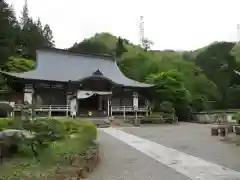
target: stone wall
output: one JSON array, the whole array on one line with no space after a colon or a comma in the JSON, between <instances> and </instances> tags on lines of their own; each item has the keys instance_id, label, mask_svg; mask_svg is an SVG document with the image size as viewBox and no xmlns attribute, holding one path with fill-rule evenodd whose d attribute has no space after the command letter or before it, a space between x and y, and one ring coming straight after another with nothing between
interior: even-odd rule
<instances>
[{"instance_id":1,"label":"stone wall","mask_svg":"<svg viewBox=\"0 0 240 180\"><path fill-rule=\"evenodd\" d=\"M222 114L218 112L208 113L210 112L203 113L199 112L201 113L196 113L194 114L195 120L201 123L215 123L216 119L216 115L217 116ZM232 117L234 113L235 112L227 112L226 114L226 118L228 122L234 122L236 121L232 119Z\"/></svg>"}]
</instances>

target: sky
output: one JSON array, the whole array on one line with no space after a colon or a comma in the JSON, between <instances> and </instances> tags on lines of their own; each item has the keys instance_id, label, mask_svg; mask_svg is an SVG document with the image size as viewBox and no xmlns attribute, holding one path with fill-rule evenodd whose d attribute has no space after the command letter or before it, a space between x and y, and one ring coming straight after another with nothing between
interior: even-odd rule
<instances>
[{"instance_id":1,"label":"sky","mask_svg":"<svg viewBox=\"0 0 240 180\"><path fill-rule=\"evenodd\" d=\"M35 19L40 18L43 24L49 24L52 29L57 48L67 48L71 46L76 42L80 42L84 39L92 36L96 33L105 32L128 39L135 44L139 44L140 34L139 26L140 22L140 16L144 16L144 36L153 41L152 50L159 50L169 49L180 50L193 50L204 46L216 41L238 41L237 25L240 21L240 0L28 0L30 15ZM24 0L8 0L6 1L13 6L19 18L24 2Z\"/></svg>"}]
</instances>

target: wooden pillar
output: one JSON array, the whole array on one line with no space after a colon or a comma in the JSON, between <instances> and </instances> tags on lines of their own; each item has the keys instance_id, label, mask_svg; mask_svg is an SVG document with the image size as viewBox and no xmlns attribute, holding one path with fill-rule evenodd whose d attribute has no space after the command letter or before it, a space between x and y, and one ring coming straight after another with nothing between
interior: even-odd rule
<instances>
[{"instance_id":1,"label":"wooden pillar","mask_svg":"<svg viewBox=\"0 0 240 180\"><path fill-rule=\"evenodd\" d=\"M138 95L135 91L133 94L133 107L135 114L135 125L139 124L138 123L138 119L137 121L138 115L137 116L138 108Z\"/></svg>"},{"instance_id":2,"label":"wooden pillar","mask_svg":"<svg viewBox=\"0 0 240 180\"><path fill-rule=\"evenodd\" d=\"M69 112L70 100L72 93L71 92L67 92L66 95L66 116L68 117L69 116Z\"/></svg>"},{"instance_id":3,"label":"wooden pillar","mask_svg":"<svg viewBox=\"0 0 240 180\"><path fill-rule=\"evenodd\" d=\"M108 99L110 99L108 94L107 99L107 115L109 118L110 112L110 100Z\"/></svg>"},{"instance_id":4,"label":"wooden pillar","mask_svg":"<svg viewBox=\"0 0 240 180\"><path fill-rule=\"evenodd\" d=\"M10 102L10 104L13 108L12 112L10 112L10 116L13 117L14 117L15 113L14 115L15 110L14 112L15 104L15 102Z\"/></svg>"},{"instance_id":5,"label":"wooden pillar","mask_svg":"<svg viewBox=\"0 0 240 180\"><path fill-rule=\"evenodd\" d=\"M24 88L24 104L31 105L33 104L33 99L34 89L32 84L26 84ZM32 108L28 109L28 112L27 112L30 119L30 120L34 120L31 118L33 117L33 113L34 113Z\"/></svg>"},{"instance_id":6,"label":"wooden pillar","mask_svg":"<svg viewBox=\"0 0 240 180\"><path fill-rule=\"evenodd\" d=\"M133 108L136 110L138 110L138 95L135 91L133 94Z\"/></svg>"},{"instance_id":7,"label":"wooden pillar","mask_svg":"<svg viewBox=\"0 0 240 180\"><path fill-rule=\"evenodd\" d=\"M49 109L49 117L51 117L52 113L52 108L50 104Z\"/></svg>"},{"instance_id":8,"label":"wooden pillar","mask_svg":"<svg viewBox=\"0 0 240 180\"><path fill-rule=\"evenodd\" d=\"M108 96L108 101L110 112L110 117L112 117L112 108L111 95Z\"/></svg>"},{"instance_id":9,"label":"wooden pillar","mask_svg":"<svg viewBox=\"0 0 240 180\"><path fill-rule=\"evenodd\" d=\"M70 100L70 112L72 117L75 117L77 113L77 99L78 98L74 97Z\"/></svg>"}]
</instances>

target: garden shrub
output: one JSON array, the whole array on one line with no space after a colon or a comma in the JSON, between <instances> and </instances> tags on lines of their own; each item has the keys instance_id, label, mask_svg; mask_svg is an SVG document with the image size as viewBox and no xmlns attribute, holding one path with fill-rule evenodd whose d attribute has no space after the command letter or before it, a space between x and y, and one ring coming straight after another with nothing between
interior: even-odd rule
<instances>
[{"instance_id":1,"label":"garden shrub","mask_svg":"<svg viewBox=\"0 0 240 180\"><path fill-rule=\"evenodd\" d=\"M4 130L9 128L11 123L13 120L13 118L0 118L0 131Z\"/></svg>"},{"instance_id":2,"label":"garden shrub","mask_svg":"<svg viewBox=\"0 0 240 180\"><path fill-rule=\"evenodd\" d=\"M97 130L96 126L92 123L86 121L82 121L82 123L80 124L82 127L82 134L87 134L90 139L92 140L96 140L97 136Z\"/></svg>"},{"instance_id":3,"label":"garden shrub","mask_svg":"<svg viewBox=\"0 0 240 180\"><path fill-rule=\"evenodd\" d=\"M63 123L65 131L69 134L74 134L78 133L81 129L81 127L79 123L73 120L68 120L70 119L62 121L60 122Z\"/></svg>"},{"instance_id":4,"label":"garden shrub","mask_svg":"<svg viewBox=\"0 0 240 180\"><path fill-rule=\"evenodd\" d=\"M33 120L22 120L18 118L13 119L7 118L0 120L0 126L1 130L9 129L13 129L31 132L35 136L31 139L22 138L18 139L16 143L18 147L20 153L26 155L30 156L34 155L35 157L39 155L39 152L58 142L67 138L68 138L67 142L72 138L68 135L75 134L74 138L80 138L83 144L87 144L89 145L93 143L96 139L97 135L97 129L95 125L87 121L78 120L74 120L69 118L63 119L48 118L44 118Z\"/></svg>"},{"instance_id":5,"label":"garden shrub","mask_svg":"<svg viewBox=\"0 0 240 180\"><path fill-rule=\"evenodd\" d=\"M235 113L232 117L232 119L236 120L240 120L240 113Z\"/></svg>"},{"instance_id":6,"label":"garden shrub","mask_svg":"<svg viewBox=\"0 0 240 180\"><path fill-rule=\"evenodd\" d=\"M9 128L14 129L25 130L33 133L35 136L32 140L26 139L21 139L18 144L24 153L25 151L27 155L28 154L30 154L26 152L30 150L28 149L32 149L31 154L34 153L34 157L38 155L38 151L47 147L48 147L51 142L65 138L67 134L64 127L64 124L54 119L44 118L33 120L35 121L29 120L21 120L20 118L16 118L9 123Z\"/></svg>"}]
</instances>

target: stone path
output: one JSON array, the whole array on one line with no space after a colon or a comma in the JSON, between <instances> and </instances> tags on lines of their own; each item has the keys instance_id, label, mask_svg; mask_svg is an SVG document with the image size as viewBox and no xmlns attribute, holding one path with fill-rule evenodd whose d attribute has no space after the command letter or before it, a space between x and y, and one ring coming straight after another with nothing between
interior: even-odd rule
<instances>
[{"instance_id":1,"label":"stone path","mask_svg":"<svg viewBox=\"0 0 240 180\"><path fill-rule=\"evenodd\" d=\"M209 130L206 126L202 126L197 124L185 124L178 126L164 126L137 128L124 128L121 130L110 128L100 130L99 138L101 145L102 160L98 169L88 178L91 180L176 180L239 180L240 176L238 167L240 167L240 161L238 161L239 147L229 148L232 145L227 145L209 136L209 131L206 133L205 131ZM232 154L234 157L224 163L222 162L232 156L230 153L238 153L238 154ZM234 170L230 170L219 165L226 165L230 168L234 168ZM197 126L199 130L188 130L196 126ZM211 153L205 156L204 153ZM224 148L219 150L220 147ZM211 156L211 158L205 158Z\"/></svg>"},{"instance_id":2,"label":"stone path","mask_svg":"<svg viewBox=\"0 0 240 180\"><path fill-rule=\"evenodd\" d=\"M228 144L224 142L220 141L221 137L214 137L210 135L210 125L203 124L185 123L181 123L181 125L166 125L153 127L135 128L125 128L121 130L135 135L139 137L150 140L163 145L177 150L200 158L220 165L240 172L240 146L236 146L235 144Z\"/></svg>"},{"instance_id":3,"label":"stone path","mask_svg":"<svg viewBox=\"0 0 240 180\"><path fill-rule=\"evenodd\" d=\"M95 171L89 178L89 180L190 180L190 179L166 166L158 162L152 158L147 156L133 148L121 141L101 131L100 130L99 136L101 155L101 162L99 166Z\"/></svg>"}]
</instances>

